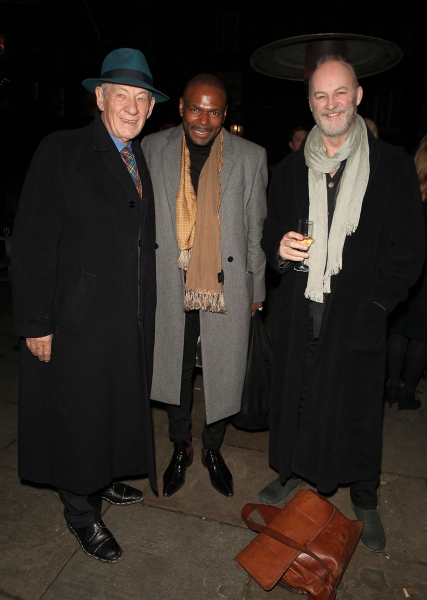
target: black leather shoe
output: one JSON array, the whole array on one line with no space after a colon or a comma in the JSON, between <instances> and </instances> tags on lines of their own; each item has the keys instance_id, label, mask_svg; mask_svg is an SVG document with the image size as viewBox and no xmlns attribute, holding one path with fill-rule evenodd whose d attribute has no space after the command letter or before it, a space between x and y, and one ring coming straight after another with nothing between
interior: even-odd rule
<instances>
[{"instance_id":1,"label":"black leather shoe","mask_svg":"<svg viewBox=\"0 0 427 600\"><path fill-rule=\"evenodd\" d=\"M400 394L398 401L398 411L405 410L415 410L419 409L421 405L421 401L415 398L415 395L403 389Z\"/></svg>"},{"instance_id":2,"label":"black leather shoe","mask_svg":"<svg viewBox=\"0 0 427 600\"><path fill-rule=\"evenodd\" d=\"M186 470L192 463L193 459L193 450L191 441L186 441L182 442L174 443L174 451L170 463L163 476L163 496L168 497L175 493L184 485Z\"/></svg>"},{"instance_id":3,"label":"black leather shoe","mask_svg":"<svg viewBox=\"0 0 427 600\"><path fill-rule=\"evenodd\" d=\"M68 527L78 540L83 551L90 556L105 562L115 562L119 560L123 557L123 552L112 534L105 525L102 520L88 527L82 528L73 528L69 523Z\"/></svg>"},{"instance_id":4,"label":"black leather shoe","mask_svg":"<svg viewBox=\"0 0 427 600\"><path fill-rule=\"evenodd\" d=\"M233 481L231 473L227 467L220 451L217 450L202 449L202 463L208 470L212 486L221 494L227 497L233 497ZM206 450L206 455L203 451Z\"/></svg>"},{"instance_id":5,"label":"black leather shoe","mask_svg":"<svg viewBox=\"0 0 427 600\"><path fill-rule=\"evenodd\" d=\"M120 506L142 502L144 498L143 492L124 483L116 482L104 489L100 494L102 498L112 504Z\"/></svg>"}]
</instances>

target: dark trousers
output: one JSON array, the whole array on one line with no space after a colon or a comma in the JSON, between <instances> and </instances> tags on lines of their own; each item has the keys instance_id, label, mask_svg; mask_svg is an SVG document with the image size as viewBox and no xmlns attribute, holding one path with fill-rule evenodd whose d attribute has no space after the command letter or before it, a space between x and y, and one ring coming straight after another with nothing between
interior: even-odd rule
<instances>
[{"instance_id":1,"label":"dark trousers","mask_svg":"<svg viewBox=\"0 0 427 600\"><path fill-rule=\"evenodd\" d=\"M380 473L376 477L368 481L363 481L353 482L350 487L350 496L353 503L358 507L364 509L375 509L377 506L377 491L380 481ZM313 320L310 319L309 337L308 339L305 358L303 381L299 408L300 414L304 407L305 401L310 387L311 375L317 348L318 339L314 337L313 328Z\"/></svg>"},{"instance_id":2,"label":"dark trousers","mask_svg":"<svg viewBox=\"0 0 427 600\"><path fill-rule=\"evenodd\" d=\"M87 495L80 495L64 490L58 488L58 494L64 505L64 516L67 522L74 528L81 528L88 527L97 522L101 519L101 510L102 502L101 495L98 493Z\"/></svg>"},{"instance_id":3,"label":"dark trousers","mask_svg":"<svg viewBox=\"0 0 427 600\"><path fill-rule=\"evenodd\" d=\"M187 441L192 439L191 430L191 412L193 395L192 390L193 374L196 362L196 354L197 342L200 331L200 327L199 310L186 312L185 317L184 347L183 351L180 406L167 405L167 410L169 422L169 436L172 442L178 442ZM202 436L203 446L211 450L218 450L222 443L225 432L226 424L226 418L213 423L207 426L205 419Z\"/></svg>"}]
</instances>

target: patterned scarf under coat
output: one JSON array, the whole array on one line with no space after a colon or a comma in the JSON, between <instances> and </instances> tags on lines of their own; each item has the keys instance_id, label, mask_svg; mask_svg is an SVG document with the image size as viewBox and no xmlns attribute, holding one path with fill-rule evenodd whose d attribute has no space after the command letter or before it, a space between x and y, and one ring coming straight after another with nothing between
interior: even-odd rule
<instances>
[{"instance_id":1,"label":"patterned scarf under coat","mask_svg":"<svg viewBox=\"0 0 427 600\"><path fill-rule=\"evenodd\" d=\"M183 132L180 171L180 185L176 200L176 226L178 243L180 251L178 267L186 271L184 306L185 311L197 309L219 313L226 313L222 279L222 262L220 240L221 225L219 212L221 200L221 188L220 175L222 163L223 131L214 140L208 158L200 174L197 197L192 184L190 170L190 154Z\"/></svg>"}]
</instances>

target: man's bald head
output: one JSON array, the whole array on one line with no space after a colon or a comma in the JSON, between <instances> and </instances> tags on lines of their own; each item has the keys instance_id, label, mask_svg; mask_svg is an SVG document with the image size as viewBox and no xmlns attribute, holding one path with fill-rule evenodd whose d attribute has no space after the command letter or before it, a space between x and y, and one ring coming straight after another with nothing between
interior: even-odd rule
<instances>
[{"instance_id":1,"label":"man's bald head","mask_svg":"<svg viewBox=\"0 0 427 600\"><path fill-rule=\"evenodd\" d=\"M352 65L346 61L339 55L325 55L318 59L316 65L316 69L312 73L309 78L309 96L311 91L312 78L318 69L325 63L330 61L334 61L342 64L349 70L353 80L354 87L357 88L359 87L359 83L354 69Z\"/></svg>"}]
</instances>

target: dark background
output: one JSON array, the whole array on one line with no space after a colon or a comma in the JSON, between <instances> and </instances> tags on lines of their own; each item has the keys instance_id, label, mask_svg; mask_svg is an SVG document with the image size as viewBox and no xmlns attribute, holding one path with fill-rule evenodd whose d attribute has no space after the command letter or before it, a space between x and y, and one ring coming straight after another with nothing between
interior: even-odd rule
<instances>
[{"instance_id":1,"label":"dark background","mask_svg":"<svg viewBox=\"0 0 427 600\"><path fill-rule=\"evenodd\" d=\"M91 121L95 108L95 98L81 87L82 79L99 76L102 62L107 53L119 47L138 48L145 54L153 74L155 87L170 96L170 101L156 106L143 131L143 135L156 131L167 121L179 122L178 99L188 79L200 72L212 72L223 78L229 93L229 112L238 111L244 118L244 137L267 148L270 165L274 165L288 153L288 132L298 124L313 125L302 83L272 78L257 73L250 67L249 58L256 49L278 39L311 33L342 32L362 34L386 39L399 45L404 53L402 61L389 71L360 80L365 94L358 113L373 119L378 125L381 138L412 153L427 130L427 48L425 23L420 12L423 2L338 3L264 0L249 4L241 1L163 2L156 0L131 0L112 2L101 0L0 0L0 218L2 222L13 217L26 169L40 140L51 131L82 126Z\"/></svg>"}]
</instances>

